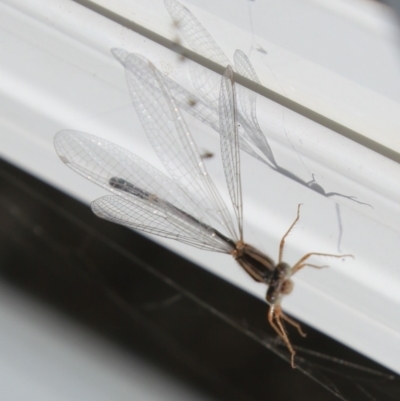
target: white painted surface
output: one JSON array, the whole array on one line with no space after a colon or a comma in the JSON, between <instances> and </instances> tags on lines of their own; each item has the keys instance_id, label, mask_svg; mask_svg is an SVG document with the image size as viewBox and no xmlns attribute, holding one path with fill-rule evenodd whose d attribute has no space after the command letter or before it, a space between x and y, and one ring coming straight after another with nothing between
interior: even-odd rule
<instances>
[{"instance_id":1,"label":"white painted surface","mask_svg":"<svg viewBox=\"0 0 400 401\"><path fill-rule=\"evenodd\" d=\"M285 259L291 264L308 251L337 252L338 228L335 201L340 204L343 233L341 248L343 252L355 254L355 260L327 260L331 268L322 271L304 270L295 277L295 291L282 302L285 310L339 340L400 373L400 319L398 314L400 299L400 270L398 259L400 216L399 165L332 132L263 99L258 98L258 117L276 157L282 165L308 181L313 173L327 192L334 191L355 196L374 207L363 206L341 198L325 198L263 166L244 154L243 165L246 240L276 258L280 238L294 218L297 204L303 202L301 222L288 239ZM103 137L123 146L160 167L130 104L122 67L110 56L111 47L121 47L144 55L153 61L162 71L190 88L187 65L164 48L68 0L4 1L0 3L0 40L4 44L0 56L0 136L1 156L87 203L104 193L65 167L57 157L52 144L53 135L61 129L72 128ZM398 149L399 81L396 66L397 50L392 41L393 26L378 13L372 14L364 7L361 16L344 8L330 10L326 2L296 2L299 8L293 11L291 2L285 0L278 9L274 2L267 2L269 13L255 9L264 2L251 3L256 42L268 51L268 57L253 49L251 59L264 84L368 136L379 139L387 146ZM237 47L248 52L253 38L243 16L248 15L247 2L235 2L228 13L214 8L223 1L204 3L214 15L192 6L193 11L209 30L230 58ZM262 299L266 288L255 283L227 256L204 252L174 242L156 239ZM113 1L113 7L140 24L171 38L177 35L160 0L126 1ZM218 153L218 138L216 134L189 117L188 123L201 147L218 155L207 162L211 174L227 198ZM315 35L313 21L319 21L320 29L340 30L340 35L330 34L335 56L328 51L320 53L327 32ZM348 38L357 39L355 49L369 47L380 63L367 52L352 57L351 47L344 51L340 44L349 42ZM271 19L270 24L258 20L265 15ZM296 25L293 35L286 29ZM358 38L350 29L362 32ZM309 41L319 39L314 45Z\"/></svg>"}]
</instances>

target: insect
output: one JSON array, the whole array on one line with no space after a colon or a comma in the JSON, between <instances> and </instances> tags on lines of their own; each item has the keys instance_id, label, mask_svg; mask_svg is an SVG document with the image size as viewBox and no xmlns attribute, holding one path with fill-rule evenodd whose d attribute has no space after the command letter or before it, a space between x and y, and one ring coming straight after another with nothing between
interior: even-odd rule
<instances>
[{"instance_id":1,"label":"insect","mask_svg":"<svg viewBox=\"0 0 400 401\"><path fill-rule=\"evenodd\" d=\"M237 112L235 87L232 68L228 66L222 78L219 99L220 133L221 152L226 181L235 217L235 224L224 202L207 172L195 143L165 83L162 74L142 56L131 54L125 59L125 71L133 103L144 128L155 150L171 177L167 176L137 156L118 146L95 136L72 130L59 131L54 137L54 146L61 160L76 172L113 193L95 200L91 206L94 213L104 219L145 232L173 239L202 249L230 254L253 279L267 285L266 299L269 306L268 321L289 350L293 368L295 352L283 323L291 324L304 336L299 324L284 314L281 308L282 297L290 293L293 287L291 277L305 266L319 267L306 262L312 256L346 257L351 255L336 255L313 252L305 255L291 267L281 260L286 237L299 219L300 205L297 211L297 217L280 242L278 264L274 263L271 258L243 240L243 212L239 147L236 116Z\"/></svg>"}]
</instances>

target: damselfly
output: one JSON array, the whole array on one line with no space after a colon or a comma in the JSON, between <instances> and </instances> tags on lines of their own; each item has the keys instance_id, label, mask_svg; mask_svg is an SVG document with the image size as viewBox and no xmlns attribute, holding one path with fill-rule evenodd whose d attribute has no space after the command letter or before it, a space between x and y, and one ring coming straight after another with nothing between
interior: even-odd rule
<instances>
[{"instance_id":1,"label":"damselfly","mask_svg":"<svg viewBox=\"0 0 400 401\"><path fill-rule=\"evenodd\" d=\"M224 202L207 172L200 154L162 75L154 66L141 56L130 54L124 61L128 84L135 108L154 149L172 178L167 176L137 156L114 144L94 136L77 131L65 130L57 133L54 140L54 146L61 160L71 169L115 194L97 199L91 205L95 214L104 219L145 232L173 239L202 249L230 254L253 279L267 285L266 299L269 305L268 321L287 347L291 354L291 361L293 368L295 353L284 326L285 322L295 327L304 336L299 324L284 314L281 308L282 297L291 292L293 285L291 277L305 266L318 267L306 262L312 255L321 256L343 257L351 255L336 255L314 252L305 254L293 267L282 261L285 239L299 218L299 205L296 218L281 240L277 265L270 257L243 241L243 211L236 98L232 67L228 66L222 78L219 99L220 139L222 159L226 181L235 216L235 224Z\"/></svg>"}]
</instances>

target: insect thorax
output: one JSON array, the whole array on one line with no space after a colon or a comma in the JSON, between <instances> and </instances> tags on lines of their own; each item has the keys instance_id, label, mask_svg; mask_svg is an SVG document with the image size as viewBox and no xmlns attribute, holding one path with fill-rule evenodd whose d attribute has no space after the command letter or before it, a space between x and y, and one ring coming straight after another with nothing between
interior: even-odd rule
<instances>
[{"instance_id":1,"label":"insect thorax","mask_svg":"<svg viewBox=\"0 0 400 401\"><path fill-rule=\"evenodd\" d=\"M268 289L266 295L266 300L270 305L274 305L279 303L282 296L288 294L292 291L293 287L293 283L290 279L291 273L291 268L286 262L280 262L275 268L271 275Z\"/></svg>"},{"instance_id":2,"label":"insect thorax","mask_svg":"<svg viewBox=\"0 0 400 401\"><path fill-rule=\"evenodd\" d=\"M259 282L263 282L269 285L270 280L275 267L275 263L271 258L252 246L239 241L236 245L236 249L233 253L233 256L240 265L254 280Z\"/></svg>"}]
</instances>

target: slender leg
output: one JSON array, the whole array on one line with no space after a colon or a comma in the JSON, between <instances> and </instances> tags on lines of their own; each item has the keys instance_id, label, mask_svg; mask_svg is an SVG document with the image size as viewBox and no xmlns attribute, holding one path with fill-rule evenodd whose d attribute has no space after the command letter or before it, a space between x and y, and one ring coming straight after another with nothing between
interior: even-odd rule
<instances>
[{"instance_id":1,"label":"slender leg","mask_svg":"<svg viewBox=\"0 0 400 401\"><path fill-rule=\"evenodd\" d=\"M306 337L306 333L304 332L303 331L300 324L294 320L290 318L282 312L281 311L281 315L282 319L289 323L289 324L293 326L297 329L299 333L302 337Z\"/></svg>"},{"instance_id":2,"label":"slender leg","mask_svg":"<svg viewBox=\"0 0 400 401\"><path fill-rule=\"evenodd\" d=\"M292 275L304 267L308 266L311 267L319 269L326 268L330 267L327 265L318 265L306 263L303 263L299 265L295 265L295 269L294 271L292 267Z\"/></svg>"},{"instance_id":3,"label":"slender leg","mask_svg":"<svg viewBox=\"0 0 400 401\"><path fill-rule=\"evenodd\" d=\"M316 267L318 268L324 266L316 266L311 264L303 263L306 260L312 256L318 256L333 257L337 258L348 257L353 257L353 255L349 254L339 255L335 254L331 254L312 252L314 253L309 253L303 256L292 268L292 275L302 268L306 266Z\"/></svg>"},{"instance_id":4,"label":"slender leg","mask_svg":"<svg viewBox=\"0 0 400 401\"><path fill-rule=\"evenodd\" d=\"M278 263L281 263L282 261L283 249L284 249L285 241L286 238L289 234L299 219L300 217L300 208L302 204L299 204L298 207L297 212L297 216L293 223L292 224L282 238L279 249L279 258Z\"/></svg>"},{"instance_id":5,"label":"slender leg","mask_svg":"<svg viewBox=\"0 0 400 401\"><path fill-rule=\"evenodd\" d=\"M294 358L296 353L293 348L287 334L282 322L281 319L282 314L280 306L271 305L269 309L268 316L268 320L271 326L276 332L281 339L283 340L291 355L291 367L295 368Z\"/></svg>"}]
</instances>

